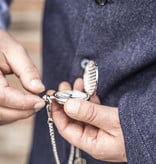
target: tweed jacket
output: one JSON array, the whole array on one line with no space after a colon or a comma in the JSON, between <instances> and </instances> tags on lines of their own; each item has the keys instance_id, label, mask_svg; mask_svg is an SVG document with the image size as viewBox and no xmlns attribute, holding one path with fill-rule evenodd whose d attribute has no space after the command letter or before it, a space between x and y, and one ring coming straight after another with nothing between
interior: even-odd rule
<instances>
[{"instance_id":1,"label":"tweed jacket","mask_svg":"<svg viewBox=\"0 0 156 164\"><path fill-rule=\"evenodd\" d=\"M82 76L81 62L85 59L92 59L98 64L99 70L99 76L98 89L97 93L103 105L113 106L118 107L120 120L124 136L126 151L129 164L152 164L156 163L156 0L108 0L104 6L97 5L97 0L46 0L45 5L45 9L43 23L43 80L47 89L57 89L59 82L66 80L73 83L76 78ZM47 123L46 111L42 110L36 115L34 129L34 135L32 147L29 164L55 164L51 146ZM61 160L61 164L67 164L69 152L69 144L58 134L56 129L56 139L59 156ZM82 156L84 156L89 164L105 164L109 162L95 160L84 152L82 152Z\"/></svg>"}]
</instances>

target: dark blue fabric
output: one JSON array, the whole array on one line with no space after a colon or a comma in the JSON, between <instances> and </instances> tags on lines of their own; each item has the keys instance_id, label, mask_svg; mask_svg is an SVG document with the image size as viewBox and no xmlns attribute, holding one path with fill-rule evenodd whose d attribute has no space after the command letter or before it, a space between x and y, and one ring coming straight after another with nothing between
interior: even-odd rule
<instances>
[{"instance_id":1,"label":"dark blue fabric","mask_svg":"<svg viewBox=\"0 0 156 164\"><path fill-rule=\"evenodd\" d=\"M80 64L82 59L87 58L95 60L99 67L99 73L98 94L101 100L102 104L112 106L118 107L121 124L123 130L125 142L128 161L129 164L152 164L156 163L156 101L156 0L114 0L104 6L97 5L94 0L81 0L77 1L69 0L46 0L43 28L43 80L47 89L57 89L58 84L65 79L73 84L74 79L82 75L82 71ZM30 164L49 164L54 163L50 142L47 123L46 125L47 117L44 109L36 115L33 144L30 159ZM56 136L59 153L61 160L61 164L66 164L69 153L69 144L61 138L56 129ZM107 163L98 161L83 153L89 164L94 164Z\"/></svg>"},{"instance_id":2,"label":"dark blue fabric","mask_svg":"<svg viewBox=\"0 0 156 164\"><path fill-rule=\"evenodd\" d=\"M11 1L9 0L1 0L0 3L0 28L5 29L7 29L9 25L10 21L9 4L10 6Z\"/></svg>"},{"instance_id":3,"label":"dark blue fabric","mask_svg":"<svg viewBox=\"0 0 156 164\"><path fill-rule=\"evenodd\" d=\"M13 0L5 0L8 5L10 5L12 1Z\"/></svg>"}]
</instances>

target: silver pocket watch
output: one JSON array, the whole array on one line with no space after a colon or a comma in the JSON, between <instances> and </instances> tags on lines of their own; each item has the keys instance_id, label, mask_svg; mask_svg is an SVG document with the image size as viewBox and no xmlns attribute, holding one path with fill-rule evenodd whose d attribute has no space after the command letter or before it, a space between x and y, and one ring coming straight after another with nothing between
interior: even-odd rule
<instances>
[{"instance_id":1,"label":"silver pocket watch","mask_svg":"<svg viewBox=\"0 0 156 164\"><path fill-rule=\"evenodd\" d=\"M96 90L97 90L98 76L98 68L96 64L93 60L89 60L87 64L86 65L85 70L83 75L84 87L84 91L86 92L82 92L77 90L68 90L58 91L56 92L52 95L44 95L43 98L46 102L49 102L49 100L55 100L60 104L65 104L66 101L71 98L76 98L85 100L89 100L90 97L95 94Z\"/></svg>"}]
</instances>

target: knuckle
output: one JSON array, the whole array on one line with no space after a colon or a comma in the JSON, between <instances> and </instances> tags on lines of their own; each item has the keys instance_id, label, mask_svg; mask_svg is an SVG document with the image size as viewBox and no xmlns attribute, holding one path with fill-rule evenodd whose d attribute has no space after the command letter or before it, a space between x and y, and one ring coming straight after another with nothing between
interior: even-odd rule
<instances>
[{"instance_id":1,"label":"knuckle","mask_svg":"<svg viewBox=\"0 0 156 164\"><path fill-rule=\"evenodd\" d=\"M9 55L11 51L12 52L20 55L25 55L26 54L26 50L20 43L16 42L15 42L11 45L15 48L12 48L14 49L10 48L8 53Z\"/></svg>"},{"instance_id":2,"label":"knuckle","mask_svg":"<svg viewBox=\"0 0 156 164\"><path fill-rule=\"evenodd\" d=\"M26 119L33 115L34 112L32 111L26 111L24 112L23 113L21 119Z\"/></svg>"},{"instance_id":3,"label":"knuckle","mask_svg":"<svg viewBox=\"0 0 156 164\"><path fill-rule=\"evenodd\" d=\"M95 149L93 149L91 155L92 157L98 160L106 160L106 154L105 156L106 153L101 152L103 151L100 152Z\"/></svg>"},{"instance_id":4,"label":"knuckle","mask_svg":"<svg viewBox=\"0 0 156 164\"><path fill-rule=\"evenodd\" d=\"M35 101L34 96L33 94L22 93L17 96L19 97L14 100L14 102L17 103L13 106L16 108L23 111L23 110L27 111L25 110L34 110L35 106L37 102Z\"/></svg>"},{"instance_id":5,"label":"knuckle","mask_svg":"<svg viewBox=\"0 0 156 164\"><path fill-rule=\"evenodd\" d=\"M22 98L19 104L19 101L16 105L15 103L15 106L22 111L32 110L33 108L33 104L30 104L25 97L23 100Z\"/></svg>"},{"instance_id":6,"label":"knuckle","mask_svg":"<svg viewBox=\"0 0 156 164\"><path fill-rule=\"evenodd\" d=\"M96 111L93 103L89 103L89 106L88 104L86 109L84 108L85 109L85 113L84 118L86 122L94 122L94 121L96 117L97 113Z\"/></svg>"},{"instance_id":7,"label":"knuckle","mask_svg":"<svg viewBox=\"0 0 156 164\"><path fill-rule=\"evenodd\" d=\"M59 91L63 90L67 90L71 88L70 83L66 81L64 81L60 83L58 87L58 90L61 90Z\"/></svg>"},{"instance_id":8,"label":"knuckle","mask_svg":"<svg viewBox=\"0 0 156 164\"><path fill-rule=\"evenodd\" d=\"M29 66L24 68L24 72L28 73L32 73L31 74L35 72L35 74L37 70L33 64L29 65Z\"/></svg>"},{"instance_id":9,"label":"knuckle","mask_svg":"<svg viewBox=\"0 0 156 164\"><path fill-rule=\"evenodd\" d=\"M27 109L27 106L25 101L23 101L25 100L21 101L19 105L20 105L20 110L22 110L22 111ZM16 106L17 106L17 105L16 104Z\"/></svg>"},{"instance_id":10,"label":"knuckle","mask_svg":"<svg viewBox=\"0 0 156 164\"><path fill-rule=\"evenodd\" d=\"M5 98L5 97L3 93L1 91L0 93L0 105L3 101L4 104Z\"/></svg>"},{"instance_id":11,"label":"knuckle","mask_svg":"<svg viewBox=\"0 0 156 164\"><path fill-rule=\"evenodd\" d=\"M98 154L94 154L91 156L97 160L105 160Z\"/></svg>"},{"instance_id":12,"label":"knuckle","mask_svg":"<svg viewBox=\"0 0 156 164\"><path fill-rule=\"evenodd\" d=\"M66 81L63 81L59 84L62 85L67 85L70 84Z\"/></svg>"},{"instance_id":13,"label":"knuckle","mask_svg":"<svg viewBox=\"0 0 156 164\"><path fill-rule=\"evenodd\" d=\"M2 111L0 109L0 123L1 125L4 119L4 115Z\"/></svg>"},{"instance_id":14,"label":"knuckle","mask_svg":"<svg viewBox=\"0 0 156 164\"><path fill-rule=\"evenodd\" d=\"M19 43L16 42L14 48L15 46L15 50L18 52L24 54L22 53L26 53L26 49Z\"/></svg>"},{"instance_id":15,"label":"knuckle","mask_svg":"<svg viewBox=\"0 0 156 164\"><path fill-rule=\"evenodd\" d=\"M4 105L4 103L5 105L7 101L7 97L6 93L5 93L3 88L1 88L0 91L0 104Z\"/></svg>"}]
</instances>

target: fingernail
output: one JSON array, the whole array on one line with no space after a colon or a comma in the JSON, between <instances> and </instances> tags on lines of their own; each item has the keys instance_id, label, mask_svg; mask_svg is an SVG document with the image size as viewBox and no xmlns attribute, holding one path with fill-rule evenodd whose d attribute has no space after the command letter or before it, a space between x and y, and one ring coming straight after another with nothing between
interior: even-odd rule
<instances>
[{"instance_id":1,"label":"fingernail","mask_svg":"<svg viewBox=\"0 0 156 164\"><path fill-rule=\"evenodd\" d=\"M45 106L45 102L39 102L35 104L34 107L35 111L37 112Z\"/></svg>"},{"instance_id":2,"label":"fingernail","mask_svg":"<svg viewBox=\"0 0 156 164\"><path fill-rule=\"evenodd\" d=\"M78 102L74 100L70 99L71 100L68 100L66 108L66 111L71 114L77 114L80 106L80 102Z\"/></svg>"},{"instance_id":3,"label":"fingernail","mask_svg":"<svg viewBox=\"0 0 156 164\"><path fill-rule=\"evenodd\" d=\"M45 88L42 82L40 81L42 80L36 79L35 79L31 81L31 86L42 91L44 91Z\"/></svg>"}]
</instances>

